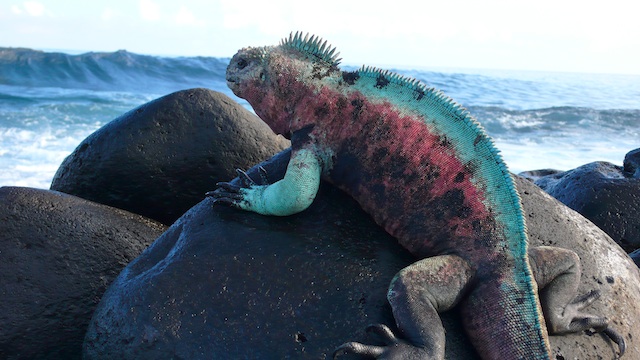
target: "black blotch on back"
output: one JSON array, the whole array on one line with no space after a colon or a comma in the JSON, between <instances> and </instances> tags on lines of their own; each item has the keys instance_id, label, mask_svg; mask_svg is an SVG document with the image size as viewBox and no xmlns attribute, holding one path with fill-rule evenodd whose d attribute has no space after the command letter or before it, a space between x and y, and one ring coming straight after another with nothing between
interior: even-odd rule
<instances>
[{"instance_id":1,"label":"black blotch on back","mask_svg":"<svg viewBox=\"0 0 640 360\"><path fill-rule=\"evenodd\" d=\"M376 80L376 84L375 87L379 89L381 89L387 86L390 82L384 75L380 74L379 74Z\"/></svg>"},{"instance_id":2,"label":"black blotch on back","mask_svg":"<svg viewBox=\"0 0 640 360\"><path fill-rule=\"evenodd\" d=\"M352 117L353 120L357 120L362 112L362 108L365 102L361 99L356 99L352 100L351 105L353 106Z\"/></svg>"},{"instance_id":3,"label":"black blotch on back","mask_svg":"<svg viewBox=\"0 0 640 360\"><path fill-rule=\"evenodd\" d=\"M390 155L388 148L380 147L373 152L373 160L377 162L381 161L382 160L386 160Z\"/></svg>"},{"instance_id":4,"label":"black blotch on back","mask_svg":"<svg viewBox=\"0 0 640 360\"><path fill-rule=\"evenodd\" d=\"M454 217L463 218L467 218L471 213L471 209L464 204L465 199L464 192L460 189L455 188L448 191L442 196L431 202L430 206L440 211L434 211L437 216L446 219L450 219Z\"/></svg>"},{"instance_id":5,"label":"black blotch on back","mask_svg":"<svg viewBox=\"0 0 640 360\"><path fill-rule=\"evenodd\" d=\"M480 143L483 139L484 141L485 136L482 135L484 134L478 134L475 139L474 142L474 146L478 145L478 143Z\"/></svg>"},{"instance_id":6,"label":"black blotch on back","mask_svg":"<svg viewBox=\"0 0 640 360\"><path fill-rule=\"evenodd\" d=\"M314 111L314 116L319 119L323 119L324 118L328 115L329 111L326 105L325 103L325 105L317 107Z\"/></svg>"},{"instance_id":7,"label":"black blotch on back","mask_svg":"<svg viewBox=\"0 0 640 360\"><path fill-rule=\"evenodd\" d=\"M348 72L344 71L346 72L342 72L342 77L345 82L350 85L354 85L355 83L359 78L360 77L358 73L354 71L352 72Z\"/></svg>"},{"instance_id":8,"label":"black blotch on back","mask_svg":"<svg viewBox=\"0 0 640 360\"><path fill-rule=\"evenodd\" d=\"M441 135L439 138L439 142L441 146L448 148L450 148L452 147L452 143L451 142L446 135Z\"/></svg>"},{"instance_id":9,"label":"black blotch on back","mask_svg":"<svg viewBox=\"0 0 640 360\"><path fill-rule=\"evenodd\" d=\"M344 110L348 105L348 101L343 97L338 97L338 99L336 101L336 108L339 110Z\"/></svg>"}]
</instances>

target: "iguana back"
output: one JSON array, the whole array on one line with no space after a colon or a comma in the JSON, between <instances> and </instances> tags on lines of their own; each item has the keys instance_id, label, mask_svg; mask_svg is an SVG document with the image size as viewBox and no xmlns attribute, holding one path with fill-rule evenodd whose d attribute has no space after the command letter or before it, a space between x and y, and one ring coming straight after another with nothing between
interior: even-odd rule
<instances>
[{"instance_id":1,"label":"iguana back","mask_svg":"<svg viewBox=\"0 0 640 360\"><path fill-rule=\"evenodd\" d=\"M265 214L288 215L305 209L313 200L321 177L331 182L355 198L368 213L406 248L422 260L402 271L391 284L389 297L399 329L409 341L403 350L388 350L439 358L443 357L444 333L437 313L459 305L467 332L481 355L488 359L550 359L548 336L529 259L525 220L515 184L495 146L478 122L465 110L442 93L415 80L370 67L351 72L341 71L335 50L319 39L296 33L275 47L242 49L231 61L227 74L228 85L237 95L248 100L258 115L276 132L291 137L292 157L285 178L271 185L251 185L242 189L223 184L224 191L215 195L220 200L241 208ZM366 354L359 343L352 351Z\"/></svg>"}]
</instances>

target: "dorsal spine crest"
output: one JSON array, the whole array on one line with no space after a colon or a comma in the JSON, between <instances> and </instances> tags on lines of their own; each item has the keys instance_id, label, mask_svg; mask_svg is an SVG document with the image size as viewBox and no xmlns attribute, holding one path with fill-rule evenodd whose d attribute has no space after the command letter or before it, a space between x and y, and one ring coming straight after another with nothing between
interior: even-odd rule
<instances>
[{"instance_id":1,"label":"dorsal spine crest","mask_svg":"<svg viewBox=\"0 0 640 360\"><path fill-rule=\"evenodd\" d=\"M485 134L483 127L476 119L471 116L467 110L441 91L432 87L429 87L417 79L398 74L387 70L381 69L371 66L363 66L358 71L358 75L362 77L376 78L379 76L383 76L388 79L391 83L402 86L419 93L423 96L432 101L441 105L449 111L456 117L462 120L475 131L480 134ZM498 151L494 146L491 151Z\"/></svg>"},{"instance_id":2,"label":"dorsal spine crest","mask_svg":"<svg viewBox=\"0 0 640 360\"><path fill-rule=\"evenodd\" d=\"M302 32L298 31L294 35L293 31L289 37L281 40L280 45L281 47L293 49L298 51L314 61L321 61L332 67L337 67L342 59L338 57L340 52L336 52L336 48L328 45L327 41L313 35L310 38L308 33L303 36Z\"/></svg>"}]
</instances>

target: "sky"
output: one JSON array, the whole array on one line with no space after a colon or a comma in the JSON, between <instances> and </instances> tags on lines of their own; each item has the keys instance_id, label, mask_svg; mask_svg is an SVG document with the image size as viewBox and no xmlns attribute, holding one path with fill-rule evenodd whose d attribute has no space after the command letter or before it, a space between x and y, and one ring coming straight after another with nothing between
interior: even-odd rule
<instances>
[{"instance_id":1,"label":"sky","mask_svg":"<svg viewBox=\"0 0 640 360\"><path fill-rule=\"evenodd\" d=\"M631 0L534 0L466 0L406 0L378 1L320 0L315 2L300 0L117 0L102 1L42 0L34 1L0 0L0 47L25 47L44 50L62 50L70 52L125 50L148 55L231 57L240 47L275 45L292 31L303 31L318 35L337 47L345 64L423 68L462 68L559 71L601 73L640 74L640 25L636 2Z\"/></svg>"}]
</instances>

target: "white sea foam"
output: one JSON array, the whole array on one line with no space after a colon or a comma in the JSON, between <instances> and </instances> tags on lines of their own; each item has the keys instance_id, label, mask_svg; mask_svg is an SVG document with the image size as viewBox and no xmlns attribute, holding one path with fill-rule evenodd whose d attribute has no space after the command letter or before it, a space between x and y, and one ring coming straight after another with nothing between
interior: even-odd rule
<instances>
[{"instance_id":1,"label":"white sea foam","mask_svg":"<svg viewBox=\"0 0 640 360\"><path fill-rule=\"evenodd\" d=\"M32 130L13 128L0 128L0 136L2 147L0 154L0 186L10 185L25 186L40 188L48 188L53 177L59 165L87 135L95 129L89 127L78 129L67 128Z\"/></svg>"}]
</instances>

